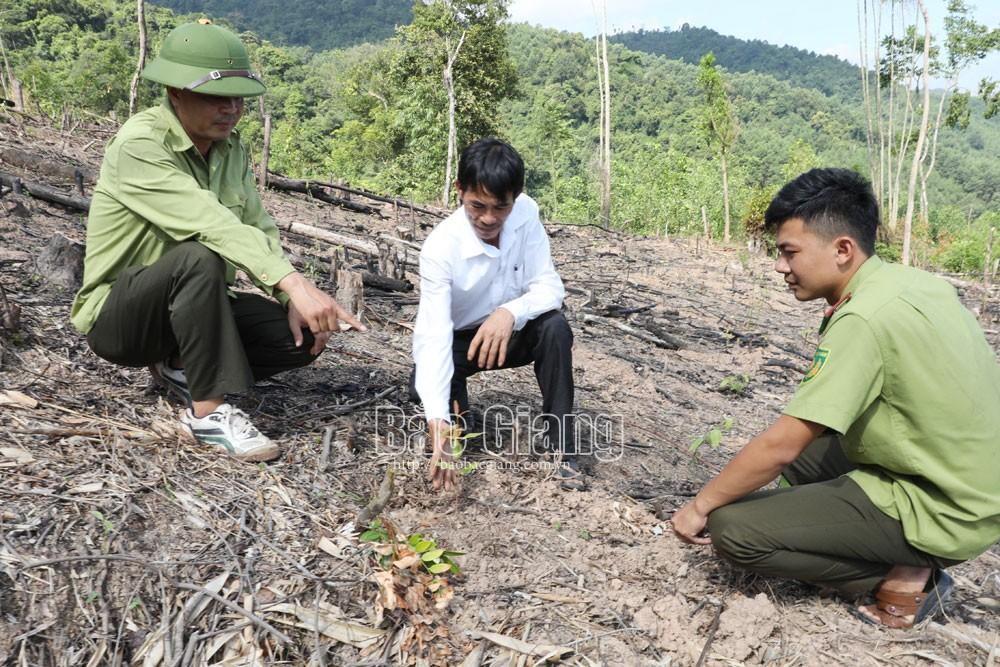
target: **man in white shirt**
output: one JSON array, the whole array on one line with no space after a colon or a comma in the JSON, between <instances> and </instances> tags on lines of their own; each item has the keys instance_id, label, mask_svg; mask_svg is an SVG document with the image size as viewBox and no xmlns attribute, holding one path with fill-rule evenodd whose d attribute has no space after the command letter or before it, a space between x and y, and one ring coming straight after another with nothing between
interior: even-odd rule
<instances>
[{"instance_id":1,"label":"man in white shirt","mask_svg":"<svg viewBox=\"0 0 1000 667\"><path fill-rule=\"evenodd\" d=\"M414 387L423 404L433 449L430 476L435 489L453 489L456 477L447 436L453 419L452 408L461 416L469 407L466 379L479 371L533 364L540 388L550 441L563 455L564 486L582 488L572 426L574 392L571 349L573 339L571 330L560 310L564 296L563 284L553 265L548 237L540 221L537 204L523 191L524 167L522 159L509 144L487 137L468 146L460 156L456 183L461 207L436 227L424 242L420 256L421 298L413 337Z\"/></svg>"}]
</instances>

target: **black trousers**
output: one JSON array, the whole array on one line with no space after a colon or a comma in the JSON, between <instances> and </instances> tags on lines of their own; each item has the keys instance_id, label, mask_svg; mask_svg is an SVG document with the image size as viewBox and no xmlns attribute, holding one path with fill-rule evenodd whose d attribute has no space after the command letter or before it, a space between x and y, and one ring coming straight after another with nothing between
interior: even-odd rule
<instances>
[{"instance_id":1,"label":"black trousers","mask_svg":"<svg viewBox=\"0 0 1000 667\"><path fill-rule=\"evenodd\" d=\"M818 437L782 475L793 487L756 492L710 513L708 525L714 547L721 556L745 568L761 574L804 581L836 589L846 595L857 595L873 590L893 565L938 568L950 567L960 562L934 556L915 548L907 542L900 522L884 513L872 503L862 489L845 474L854 468L843 452L837 435L830 434Z\"/></svg>"},{"instance_id":2,"label":"black trousers","mask_svg":"<svg viewBox=\"0 0 1000 667\"><path fill-rule=\"evenodd\" d=\"M282 371L307 365L317 358L308 352L314 340L309 330L303 330L304 342L296 348L287 320L287 313L281 304L258 295L246 294L229 295L225 277L225 263L219 256L200 243L184 242L172 249L152 265L131 267L120 273L87 338L91 349L100 357L119 365L137 367L149 365L176 355L182 360L193 400L203 400L246 391L254 382Z\"/></svg>"},{"instance_id":3,"label":"black trousers","mask_svg":"<svg viewBox=\"0 0 1000 667\"><path fill-rule=\"evenodd\" d=\"M559 310L553 310L527 322L521 330L514 332L508 345L505 363L498 368L513 368L534 364L534 371L542 396L542 407L548 426L548 435L551 445L566 456L575 456L577 452L573 420L574 392L572 357L573 334L565 317ZM475 328L454 331L452 351L454 365L449 406L457 401L460 415L468 410L470 404L466 379L484 370L479 367L476 360L468 361L467 356L470 345L479 328ZM411 399L420 401L415 389L415 369L411 379Z\"/></svg>"}]
</instances>

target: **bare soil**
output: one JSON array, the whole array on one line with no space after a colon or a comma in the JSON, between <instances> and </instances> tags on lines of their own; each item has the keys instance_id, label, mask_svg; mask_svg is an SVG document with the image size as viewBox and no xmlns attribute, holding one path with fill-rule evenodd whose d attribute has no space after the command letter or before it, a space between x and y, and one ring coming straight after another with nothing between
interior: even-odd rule
<instances>
[{"instance_id":1,"label":"bare soil","mask_svg":"<svg viewBox=\"0 0 1000 667\"><path fill-rule=\"evenodd\" d=\"M765 257L692 239L642 239L589 227L549 225L556 263L567 287L579 413L620 418L620 436L590 472L588 491L562 491L545 458L524 451L466 454L479 467L463 476L459 492L443 495L429 490L423 454L393 450L383 427L388 405L417 416L407 392L416 294L366 291L367 334L338 334L315 366L279 376L234 399L285 451L272 465L246 465L192 442L177 425L181 407L152 385L147 370L116 367L94 356L67 319L73 291L50 283L35 262L54 234L84 241L84 215L3 189L0 199L0 287L22 310L17 328L0 329L0 665L433 665L519 665L543 663L547 652L572 665L860 665L991 665L1000 643L1000 548L953 569L958 587L938 621L904 633L864 625L849 613L850 604L799 584L748 575L717 559L709 549L682 545L670 535L667 520L742 444L778 416L810 361L822 308L794 301ZM300 195L267 192L264 203L275 217L366 239L407 226L424 238L437 218L382 204L382 216L359 215ZM422 566L399 563L407 552L359 539L353 522L392 468L394 489L382 516L386 528L401 538L419 532L443 548L464 552L440 593ZM58 130L9 116L0 118L0 149L12 148L95 171L111 127ZM530 368L480 373L469 384L474 406L525 405L540 411L540 397ZM288 233L285 247L297 265L328 287L329 244ZM0 160L0 170L70 192L70 181ZM689 453L691 442L730 419L719 446ZM612 321L683 345L663 348L613 327ZM955 282L971 307L980 308L983 292L978 284ZM991 342L998 347L996 302L983 318ZM487 416L486 443L497 446L496 418ZM365 261L353 252L347 262L362 270Z\"/></svg>"}]
</instances>

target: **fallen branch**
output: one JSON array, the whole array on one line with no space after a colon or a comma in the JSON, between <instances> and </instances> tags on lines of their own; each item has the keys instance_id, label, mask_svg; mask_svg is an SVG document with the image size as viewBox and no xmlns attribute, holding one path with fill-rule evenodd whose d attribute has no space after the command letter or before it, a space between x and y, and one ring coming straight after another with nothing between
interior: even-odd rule
<instances>
[{"instance_id":1,"label":"fallen branch","mask_svg":"<svg viewBox=\"0 0 1000 667\"><path fill-rule=\"evenodd\" d=\"M394 204L395 206L408 208L414 211L441 218L447 217L448 212L436 211L416 206L409 202L401 198L382 195L366 190L353 188L329 182L311 181L314 185L326 188L334 189L364 197L371 200ZM280 178L284 178L282 175L269 171L269 180L272 175Z\"/></svg>"},{"instance_id":2,"label":"fallen branch","mask_svg":"<svg viewBox=\"0 0 1000 667\"><path fill-rule=\"evenodd\" d=\"M313 181L290 179L269 172L268 181L268 187L279 190L304 193L324 202L345 208L353 211L370 215L381 215L380 211L374 207L358 203L332 195L325 191L324 187Z\"/></svg>"},{"instance_id":3,"label":"fallen branch","mask_svg":"<svg viewBox=\"0 0 1000 667\"><path fill-rule=\"evenodd\" d=\"M4 172L0 172L0 184L8 186L16 192L22 189L34 197L80 211L89 211L91 198L70 196L56 189L43 185L22 180L18 177Z\"/></svg>"},{"instance_id":4,"label":"fallen branch","mask_svg":"<svg viewBox=\"0 0 1000 667\"><path fill-rule=\"evenodd\" d=\"M48 159L41 156L14 148L0 148L0 160L14 166L69 180L75 182L78 177L90 182L96 181L96 173L85 167L81 167L65 162Z\"/></svg>"},{"instance_id":5,"label":"fallen branch","mask_svg":"<svg viewBox=\"0 0 1000 667\"><path fill-rule=\"evenodd\" d=\"M397 292L409 292L413 290L413 284L408 280L395 279L384 275L370 272L363 272L362 277L364 286L376 288L384 291Z\"/></svg>"},{"instance_id":6,"label":"fallen branch","mask_svg":"<svg viewBox=\"0 0 1000 667\"><path fill-rule=\"evenodd\" d=\"M638 330L638 329L612 319L597 316L585 313L582 317L583 322L591 324L603 324L617 329L627 334L649 343L661 348L670 349L679 349L676 341L670 342L661 339L657 337Z\"/></svg>"},{"instance_id":7,"label":"fallen branch","mask_svg":"<svg viewBox=\"0 0 1000 667\"><path fill-rule=\"evenodd\" d=\"M366 506L359 512L355 525L361 528L367 527L371 520L378 516L382 511L391 498L394 487L394 476L395 472L392 467L387 467L385 476L376 494Z\"/></svg>"},{"instance_id":8,"label":"fallen branch","mask_svg":"<svg viewBox=\"0 0 1000 667\"><path fill-rule=\"evenodd\" d=\"M334 245L339 245L361 253L375 257L379 257L379 251L376 243L371 241L349 236L303 223L276 221L277 226L282 230L315 239L325 241ZM416 244L386 235L380 235L379 238L393 244L404 248L407 252L407 262L415 267L419 260L413 250L418 250L420 246Z\"/></svg>"}]
</instances>

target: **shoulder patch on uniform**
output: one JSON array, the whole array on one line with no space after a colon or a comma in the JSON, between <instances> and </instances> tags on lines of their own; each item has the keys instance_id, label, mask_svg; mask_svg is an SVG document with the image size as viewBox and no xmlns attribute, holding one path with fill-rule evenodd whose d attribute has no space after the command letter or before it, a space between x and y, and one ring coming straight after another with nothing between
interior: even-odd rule
<instances>
[{"instance_id":1,"label":"shoulder patch on uniform","mask_svg":"<svg viewBox=\"0 0 1000 667\"><path fill-rule=\"evenodd\" d=\"M821 372L828 360L830 355L830 350L823 347L817 347L814 356L813 361L811 366L803 378L802 383L804 384L812 380Z\"/></svg>"}]
</instances>

